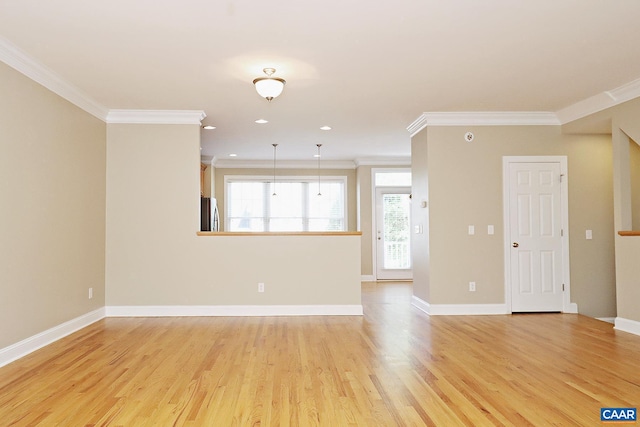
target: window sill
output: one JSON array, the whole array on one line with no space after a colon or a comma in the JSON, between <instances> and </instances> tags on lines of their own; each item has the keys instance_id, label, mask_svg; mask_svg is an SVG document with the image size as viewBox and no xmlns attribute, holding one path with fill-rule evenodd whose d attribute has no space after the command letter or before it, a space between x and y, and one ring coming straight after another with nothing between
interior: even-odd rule
<instances>
[{"instance_id":1,"label":"window sill","mask_svg":"<svg viewBox=\"0 0 640 427\"><path fill-rule=\"evenodd\" d=\"M640 231L620 231L617 233L621 236L640 236Z\"/></svg>"}]
</instances>

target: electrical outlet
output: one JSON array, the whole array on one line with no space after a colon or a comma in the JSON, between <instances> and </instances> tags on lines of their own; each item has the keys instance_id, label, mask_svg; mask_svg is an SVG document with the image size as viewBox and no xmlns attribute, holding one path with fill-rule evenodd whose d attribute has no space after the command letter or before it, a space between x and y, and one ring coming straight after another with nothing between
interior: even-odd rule
<instances>
[{"instance_id":1,"label":"electrical outlet","mask_svg":"<svg viewBox=\"0 0 640 427\"><path fill-rule=\"evenodd\" d=\"M89 288L88 291L88 298L91 299L93 298L93 288Z\"/></svg>"},{"instance_id":2,"label":"electrical outlet","mask_svg":"<svg viewBox=\"0 0 640 427\"><path fill-rule=\"evenodd\" d=\"M468 228L468 234L470 235L474 235L475 233L475 226L473 225L469 225Z\"/></svg>"},{"instance_id":3,"label":"electrical outlet","mask_svg":"<svg viewBox=\"0 0 640 427\"><path fill-rule=\"evenodd\" d=\"M263 293L265 289L264 287L264 283L263 282L259 282L258 285L258 292Z\"/></svg>"},{"instance_id":4,"label":"electrical outlet","mask_svg":"<svg viewBox=\"0 0 640 427\"><path fill-rule=\"evenodd\" d=\"M476 282L469 282L469 291L471 292L475 292L476 290Z\"/></svg>"}]
</instances>

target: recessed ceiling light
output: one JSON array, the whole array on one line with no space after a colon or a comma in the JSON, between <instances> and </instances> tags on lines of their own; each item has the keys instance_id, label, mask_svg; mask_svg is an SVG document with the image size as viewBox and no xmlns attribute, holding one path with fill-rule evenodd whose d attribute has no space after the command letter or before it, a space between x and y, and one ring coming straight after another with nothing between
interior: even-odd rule
<instances>
[{"instance_id":1,"label":"recessed ceiling light","mask_svg":"<svg viewBox=\"0 0 640 427\"><path fill-rule=\"evenodd\" d=\"M329 126L325 125L319 128L322 130L327 131L333 129Z\"/></svg>"},{"instance_id":2,"label":"recessed ceiling light","mask_svg":"<svg viewBox=\"0 0 640 427\"><path fill-rule=\"evenodd\" d=\"M318 158L322 156L319 154L314 154L313 156L314 158Z\"/></svg>"},{"instance_id":3,"label":"recessed ceiling light","mask_svg":"<svg viewBox=\"0 0 640 427\"><path fill-rule=\"evenodd\" d=\"M268 123L268 120L263 119L259 119L254 122L256 123L261 124L265 124Z\"/></svg>"},{"instance_id":4,"label":"recessed ceiling light","mask_svg":"<svg viewBox=\"0 0 640 427\"><path fill-rule=\"evenodd\" d=\"M211 125L207 125L202 127L204 128L202 129L211 130L216 129L216 127Z\"/></svg>"},{"instance_id":5,"label":"recessed ceiling light","mask_svg":"<svg viewBox=\"0 0 640 427\"><path fill-rule=\"evenodd\" d=\"M237 157L237 154L233 153L229 154L229 157Z\"/></svg>"}]
</instances>

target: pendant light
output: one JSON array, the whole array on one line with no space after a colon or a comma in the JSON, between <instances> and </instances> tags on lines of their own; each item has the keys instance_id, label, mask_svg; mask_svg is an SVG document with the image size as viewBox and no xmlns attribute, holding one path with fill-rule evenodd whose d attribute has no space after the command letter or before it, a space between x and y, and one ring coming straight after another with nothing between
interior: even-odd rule
<instances>
[{"instance_id":1,"label":"pendant light","mask_svg":"<svg viewBox=\"0 0 640 427\"><path fill-rule=\"evenodd\" d=\"M320 147L323 145L321 144L316 144L317 148L317 159L318 179L318 196L321 196L320 181L320 156L321 158L320 151Z\"/></svg>"},{"instance_id":2,"label":"pendant light","mask_svg":"<svg viewBox=\"0 0 640 427\"><path fill-rule=\"evenodd\" d=\"M278 144L274 143L272 145L274 149L273 160L273 192L272 196L276 196L276 153Z\"/></svg>"}]
</instances>

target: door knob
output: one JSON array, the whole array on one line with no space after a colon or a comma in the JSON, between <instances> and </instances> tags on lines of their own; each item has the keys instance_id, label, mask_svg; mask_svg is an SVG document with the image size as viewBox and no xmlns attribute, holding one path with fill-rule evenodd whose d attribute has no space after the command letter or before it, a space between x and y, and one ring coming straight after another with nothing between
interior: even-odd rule
<instances>
[{"instance_id":1,"label":"door knob","mask_svg":"<svg viewBox=\"0 0 640 427\"><path fill-rule=\"evenodd\" d=\"M517 242L514 242L512 245L512 247L516 248L520 246L519 245Z\"/></svg>"}]
</instances>

